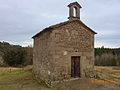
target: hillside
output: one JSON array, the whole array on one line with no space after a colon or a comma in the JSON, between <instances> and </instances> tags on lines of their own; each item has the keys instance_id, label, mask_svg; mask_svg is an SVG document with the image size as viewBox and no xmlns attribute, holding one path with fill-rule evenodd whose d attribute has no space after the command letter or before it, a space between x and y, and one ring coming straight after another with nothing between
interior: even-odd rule
<instances>
[{"instance_id":1,"label":"hillside","mask_svg":"<svg viewBox=\"0 0 120 90\"><path fill-rule=\"evenodd\" d=\"M5 66L3 67L7 66L11 66L15 67L28 65L32 64L33 52L32 53L33 48L29 46L27 47L23 47L19 45L14 45L10 44L7 42L0 42L0 66Z\"/></svg>"}]
</instances>

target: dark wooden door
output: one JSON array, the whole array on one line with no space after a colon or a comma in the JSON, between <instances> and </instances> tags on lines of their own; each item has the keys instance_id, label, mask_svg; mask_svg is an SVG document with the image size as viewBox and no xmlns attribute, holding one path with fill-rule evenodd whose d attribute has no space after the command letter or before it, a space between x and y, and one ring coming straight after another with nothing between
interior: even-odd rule
<instances>
[{"instance_id":1,"label":"dark wooden door","mask_svg":"<svg viewBox=\"0 0 120 90\"><path fill-rule=\"evenodd\" d=\"M80 77L80 56L72 56L71 59L71 77Z\"/></svg>"}]
</instances>

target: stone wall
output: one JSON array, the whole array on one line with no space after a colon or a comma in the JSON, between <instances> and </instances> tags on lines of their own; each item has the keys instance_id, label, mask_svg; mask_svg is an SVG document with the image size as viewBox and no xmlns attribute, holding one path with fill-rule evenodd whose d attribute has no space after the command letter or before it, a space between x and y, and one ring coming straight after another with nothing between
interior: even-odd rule
<instances>
[{"instance_id":1,"label":"stone wall","mask_svg":"<svg viewBox=\"0 0 120 90\"><path fill-rule=\"evenodd\" d=\"M94 64L94 35L93 33L82 26L77 22L73 22L71 23L58 28L57 29L52 31L52 35L53 41L52 41L55 48L54 49L54 53L53 57L54 61L54 66L56 67L54 71L55 71L54 75L56 80L60 79L61 77L61 76L65 78L70 78L71 76L71 56L79 56L81 57L80 60L81 77L88 76L90 76L93 70Z\"/></svg>"},{"instance_id":2,"label":"stone wall","mask_svg":"<svg viewBox=\"0 0 120 90\"><path fill-rule=\"evenodd\" d=\"M59 80L71 78L71 56L80 56L80 69L81 77L90 76L93 70L94 64L94 36L93 32L90 31L85 28L79 23L75 21L68 24L62 26L53 30L49 30L40 34L40 35L34 38L34 58L33 62L34 68L34 72L38 74L41 77L50 80L55 81L59 81Z\"/></svg>"},{"instance_id":3,"label":"stone wall","mask_svg":"<svg viewBox=\"0 0 120 90\"><path fill-rule=\"evenodd\" d=\"M52 58L53 60L52 49L53 49L51 40L52 40L51 36L50 35L51 31L46 31L48 32L43 33L37 37L34 38L34 45L33 54L34 52L33 57L33 71L41 77L45 79L50 79L51 76L50 75L53 70L53 67L54 69Z\"/></svg>"}]
</instances>

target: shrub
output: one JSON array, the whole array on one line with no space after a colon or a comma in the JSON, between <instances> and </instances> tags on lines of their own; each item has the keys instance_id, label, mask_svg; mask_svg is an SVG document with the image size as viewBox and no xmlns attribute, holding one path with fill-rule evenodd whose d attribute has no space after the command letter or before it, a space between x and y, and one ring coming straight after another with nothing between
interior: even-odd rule
<instances>
[{"instance_id":1,"label":"shrub","mask_svg":"<svg viewBox=\"0 0 120 90\"><path fill-rule=\"evenodd\" d=\"M9 66L13 66L17 67L15 66L23 65L23 64L26 60L26 51L21 47L18 47L14 48L6 52L3 57L4 57L5 63L9 65Z\"/></svg>"}]
</instances>

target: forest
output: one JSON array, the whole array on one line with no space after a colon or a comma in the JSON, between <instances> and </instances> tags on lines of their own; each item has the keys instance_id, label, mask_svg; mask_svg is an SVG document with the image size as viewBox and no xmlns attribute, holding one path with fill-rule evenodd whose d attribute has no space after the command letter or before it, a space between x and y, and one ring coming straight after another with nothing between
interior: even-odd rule
<instances>
[{"instance_id":1,"label":"forest","mask_svg":"<svg viewBox=\"0 0 120 90\"><path fill-rule=\"evenodd\" d=\"M120 66L120 48L104 48L104 46L100 47L102 48L95 48L95 65L100 66Z\"/></svg>"},{"instance_id":2,"label":"forest","mask_svg":"<svg viewBox=\"0 0 120 90\"><path fill-rule=\"evenodd\" d=\"M33 47L29 46L25 47L23 47L19 45L14 45L10 44L7 42L0 42L0 66L9 66L18 67L22 66L20 67L27 65L31 65L33 60ZM99 48L95 48L95 65L98 66L120 66L120 48L104 48L104 46L103 46Z\"/></svg>"},{"instance_id":3,"label":"forest","mask_svg":"<svg viewBox=\"0 0 120 90\"><path fill-rule=\"evenodd\" d=\"M32 47L28 46L29 47L23 47L19 45L14 45L10 44L7 42L0 42L0 66L6 66L21 67L27 65L32 64L32 54L33 56L32 51Z\"/></svg>"}]
</instances>

